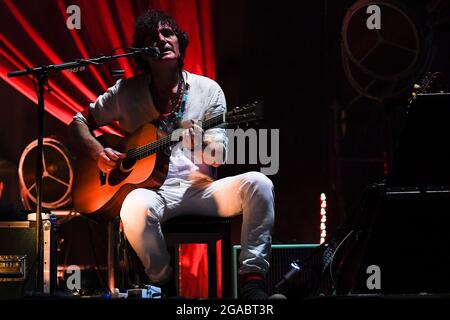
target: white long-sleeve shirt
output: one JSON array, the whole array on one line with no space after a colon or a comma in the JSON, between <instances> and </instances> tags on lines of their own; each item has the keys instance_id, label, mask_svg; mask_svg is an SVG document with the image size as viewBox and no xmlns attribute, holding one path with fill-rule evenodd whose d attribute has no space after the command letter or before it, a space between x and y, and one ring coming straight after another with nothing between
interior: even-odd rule
<instances>
[{"instance_id":1,"label":"white long-sleeve shirt","mask_svg":"<svg viewBox=\"0 0 450 320\"><path fill-rule=\"evenodd\" d=\"M96 101L90 104L89 110L97 126L101 127L117 121L123 130L131 134L144 124L149 123L159 118L160 114L155 106L149 89L152 77L148 74L141 74L125 80L119 80L103 94L98 97ZM226 102L224 94L220 86L213 79L183 71L183 77L186 84L187 99L183 116L183 120L197 119L206 120L213 116L226 111ZM169 169L167 179L176 178L187 179L195 170L210 175L211 167L205 164L195 164L192 157L187 157L181 148L173 148L170 158ZM226 148L228 142L225 129L221 128L213 128L205 131L204 138L211 141L223 143ZM86 121L82 113L75 114L74 119Z\"/></svg>"}]
</instances>

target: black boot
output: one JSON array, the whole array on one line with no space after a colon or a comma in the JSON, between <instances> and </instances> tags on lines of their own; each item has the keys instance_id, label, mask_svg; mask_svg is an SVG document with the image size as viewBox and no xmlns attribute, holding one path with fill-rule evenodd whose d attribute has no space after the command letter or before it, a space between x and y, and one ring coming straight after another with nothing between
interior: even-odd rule
<instances>
[{"instance_id":1,"label":"black boot","mask_svg":"<svg viewBox=\"0 0 450 320\"><path fill-rule=\"evenodd\" d=\"M266 293L264 277L262 274L245 274L240 277L240 283L239 298L246 300L263 300L268 299L268 294Z\"/></svg>"},{"instance_id":2,"label":"black boot","mask_svg":"<svg viewBox=\"0 0 450 320\"><path fill-rule=\"evenodd\" d=\"M177 297L178 295L178 293L174 277L172 276L169 281L164 283L158 286L161 288L161 293L163 298L170 298Z\"/></svg>"}]
</instances>

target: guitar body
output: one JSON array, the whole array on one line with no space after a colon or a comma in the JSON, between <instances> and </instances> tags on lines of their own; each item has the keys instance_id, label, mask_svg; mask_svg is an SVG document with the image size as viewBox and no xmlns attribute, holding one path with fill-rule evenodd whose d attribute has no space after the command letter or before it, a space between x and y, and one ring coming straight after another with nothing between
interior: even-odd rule
<instances>
[{"instance_id":1,"label":"guitar body","mask_svg":"<svg viewBox=\"0 0 450 320\"><path fill-rule=\"evenodd\" d=\"M121 206L124 199L128 193L137 188L157 188L162 185L167 175L169 160L169 156L162 152L157 152L141 159L130 161L126 159L122 162L121 166L106 174L101 178L101 173L97 166L97 163L90 157L80 157L75 163L75 170L72 194L72 198L74 207L78 212L98 221L108 221L119 215ZM104 134L99 139L105 147L110 147L121 152L131 154L135 148L144 146L157 140L158 136L156 126L147 123L127 138L122 138L112 135Z\"/></svg>"}]
</instances>

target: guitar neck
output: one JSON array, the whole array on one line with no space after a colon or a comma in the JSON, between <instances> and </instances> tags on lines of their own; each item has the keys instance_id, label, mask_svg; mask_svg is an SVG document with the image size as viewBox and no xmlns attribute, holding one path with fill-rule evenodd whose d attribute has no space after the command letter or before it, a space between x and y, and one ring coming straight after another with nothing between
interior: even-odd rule
<instances>
[{"instance_id":1,"label":"guitar neck","mask_svg":"<svg viewBox=\"0 0 450 320\"><path fill-rule=\"evenodd\" d=\"M127 155L127 159L142 159L151 155L179 142L181 139L177 139L174 133L169 135L155 141L146 145L139 147L130 151ZM203 130L207 130L218 126L225 123L226 112L224 112L202 122L201 126Z\"/></svg>"}]
</instances>

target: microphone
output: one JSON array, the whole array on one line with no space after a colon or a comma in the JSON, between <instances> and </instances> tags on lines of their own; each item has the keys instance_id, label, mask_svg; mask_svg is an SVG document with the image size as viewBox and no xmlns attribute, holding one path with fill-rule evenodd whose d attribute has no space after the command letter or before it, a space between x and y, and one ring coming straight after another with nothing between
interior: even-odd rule
<instances>
[{"instance_id":1,"label":"microphone","mask_svg":"<svg viewBox=\"0 0 450 320\"><path fill-rule=\"evenodd\" d=\"M162 54L161 53L159 49L160 48L148 46L150 47L135 48L131 48L134 52L138 53L152 57L158 57Z\"/></svg>"},{"instance_id":2,"label":"microphone","mask_svg":"<svg viewBox=\"0 0 450 320\"><path fill-rule=\"evenodd\" d=\"M303 268L303 267L299 260L296 260L292 262L290 266L290 270L284 274L281 280L275 285L275 288L279 294L279 292L284 292L286 291L293 280L295 276L297 276Z\"/></svg>"}]
</instances>

